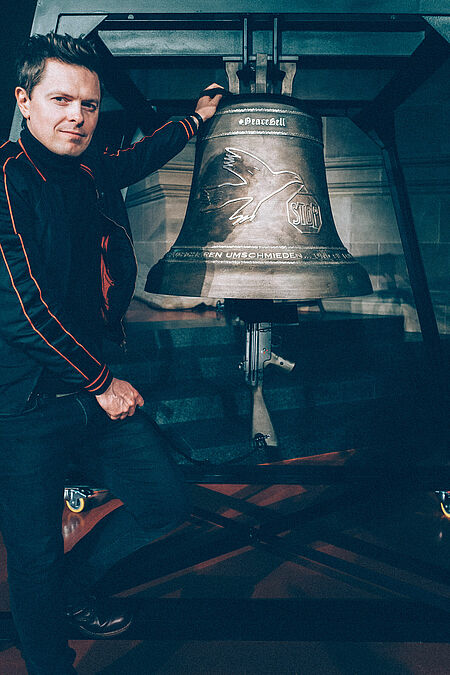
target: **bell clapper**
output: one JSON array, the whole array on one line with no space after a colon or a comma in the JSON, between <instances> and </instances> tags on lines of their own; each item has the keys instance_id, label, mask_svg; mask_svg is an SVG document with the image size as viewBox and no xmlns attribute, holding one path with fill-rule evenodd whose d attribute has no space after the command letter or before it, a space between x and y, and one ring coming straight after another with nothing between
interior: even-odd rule
<instances>
[{"instance_id":1,"label":"bell clapper","mask_svg":"<svg viewBox=\"0 0 450 675\"><path fill-rule=\"evenodd\" d=\"M265 439L264 446L277 447L278 443L277 437L268 411L263 396L263 384L261 380L256 387L252 387L252 436L254 440L262 436Z\"/></svg>"},{"instance_id":2,"label":"bell clapper","mask_svg":"<svg viewBox=\"0 0 450 675\"><path fill-rule=\"evenodd\" d=\"M264 368L270 364L275 365L286 372L290 372L294 368L295 364L273 353L271 349L272 333L272 322L258 322L248 321L246 325L246 349L244 361L240 364L240 368L244 370L246 383L250 386L252 394L252 437L255 449L266 447L278 447L278 440L263 396L263 382Z\"/></svg>"}]
</instances>

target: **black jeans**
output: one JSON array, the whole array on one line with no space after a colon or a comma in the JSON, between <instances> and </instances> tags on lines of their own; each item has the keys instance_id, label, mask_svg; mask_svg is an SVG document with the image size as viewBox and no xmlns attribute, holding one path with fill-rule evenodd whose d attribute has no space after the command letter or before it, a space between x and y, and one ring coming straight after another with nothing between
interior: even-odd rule
<instances>
[{"instance_id":1,"label":"black jeans","mask_svg":"<svg viewBox=\"0 0 450 675\"><path fill-rule=\"evenodd\" d=\"M64 612L68 597L74 588L89 589L115 563L174 528L187 516L187 504L183 483L155 424L140 410L123 421L111 421L90 394L82 393L58 398L37 398L30 409L20 416L0 416L0 525L7 551L11 607L23 654L30 675L62 675L75 672L72 666L74 654L67 644ZM69 458L74 456L96 485L106 487L125 504L107 516L64 557L61 521L63 506L63 489Z\"/></svg>"}]
</instances>

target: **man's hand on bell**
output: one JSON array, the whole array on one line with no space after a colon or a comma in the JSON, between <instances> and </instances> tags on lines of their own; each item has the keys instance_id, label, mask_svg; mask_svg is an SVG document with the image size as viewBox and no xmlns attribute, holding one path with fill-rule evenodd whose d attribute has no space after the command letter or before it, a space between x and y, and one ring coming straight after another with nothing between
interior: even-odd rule
<instances>
[{"instance_id":1,"label":"man's hand on bell","mask_svg":"<svg viewBox=\"0 0 450 675\"><path fill-rule=\"evenodd\" d=\"M109 387L103 394L96 396L98 403L112 420L122 420L134 414L136 407L144 405L144 400L139 393L129 382L114 378Z\"/></svg>"},{"instance_id":2,"label":"man's hand on bell","mask_svg":"<svg viewBox=\"0 0 450 675\"><path fill-rule=\"evenodd\" d=\"M202 118L204 122L215 114L217 107L222 97L222 94L216 94L215 96L211 97L207 95L200 97L195 110ZM222 89L224 88L215 83L210 85L204 90L221 88Z\"/></svg>"}]
</instances>

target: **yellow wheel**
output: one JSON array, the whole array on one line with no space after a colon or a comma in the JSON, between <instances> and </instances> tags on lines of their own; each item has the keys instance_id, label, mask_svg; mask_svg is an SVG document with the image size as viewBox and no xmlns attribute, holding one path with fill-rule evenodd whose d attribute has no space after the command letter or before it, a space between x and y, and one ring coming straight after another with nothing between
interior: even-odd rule
<instances>
[{"instance_id":1,"label":"yellow wheel","mask_svg":"<svg viewBox=\"0 0 450 675\"><path fill-rule=\"evenodd\" d=\"M75 513L79 513L83 511L85 507L85 499L82 497L77 497L71 501L69 500L65 500L65 502L69 510Z\"/></svg>"},{"instance_id":2,"label":"yellow wheel","mask_svg":"<svg viewBox=\"0 0 450 675\"><path fill-rule=\"evenodd\" d=\"M445 500L445 502L440 502L441 509L444 515L447 519L450 519L450 504L449 500Z\"/></svg>"}]
</instances>

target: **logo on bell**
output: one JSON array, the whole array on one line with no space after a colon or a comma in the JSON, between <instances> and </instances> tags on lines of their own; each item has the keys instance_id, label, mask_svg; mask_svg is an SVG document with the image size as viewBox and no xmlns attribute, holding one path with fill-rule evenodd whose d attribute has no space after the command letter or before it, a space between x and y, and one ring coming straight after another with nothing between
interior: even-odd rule
<instances>
[{"instance_id":1,"label":"logo on bell","mask_svg":"<svg viewBox=\"0 0 450 675\"><path fill-rule=\"evenodd\" d=\"M286 127L286 117L281 117L276 118L274 117L259 118L251 117L247 116L239 119L238 124L242 126L277 126Z\"/></svg>"},{"instance_id":2,"label":"logo on bell","mask_svg":"<svg viewBox=\"0 0 450 675\"><path fill-rule=\"evenodd\" d=\"M316 199L310 194L299 190L295 195L288 200L287 205L287 215L289 223L295 227L301 234L317 234L320 230L322 226L322 219L320 207Z\"/></svg>"}]
</instances>

